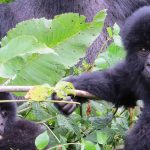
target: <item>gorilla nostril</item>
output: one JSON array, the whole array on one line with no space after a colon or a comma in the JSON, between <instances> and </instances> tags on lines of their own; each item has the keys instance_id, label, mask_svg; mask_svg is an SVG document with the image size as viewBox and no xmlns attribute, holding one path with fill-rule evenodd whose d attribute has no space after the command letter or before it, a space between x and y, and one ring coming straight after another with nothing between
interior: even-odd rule
<instances>
[{"instance_id":1,"label":"gorilla nostril","mask_svg":"<svg viewBox=\"0 0 150 150\"><path fill-rule=\"evenodd\" d=\"M2 122L0 125L4 125Z\"/></svg>"}]
</instances>

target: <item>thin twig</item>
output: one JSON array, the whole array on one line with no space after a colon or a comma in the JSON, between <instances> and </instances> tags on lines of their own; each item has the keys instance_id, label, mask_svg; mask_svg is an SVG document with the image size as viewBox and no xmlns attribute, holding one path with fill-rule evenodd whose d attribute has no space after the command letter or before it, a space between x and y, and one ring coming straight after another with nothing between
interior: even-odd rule
<instances>
[{"instance_id":1,"label":"thin twig","mask_svg":"<svg viewBox=\"0 0 150 150\"><path fill-rule=\"evenodd\" d=\"M60 147L62 148L64 146L74 145L78 145L82 146L84 144L76 143L65 143L67 144L62 144L52 147L48 149L45 150L49 150L56 149Z\"/></svg>"},{"instance_id":2,"label":"thin twig","mask_svg":"<svg viewBox=\"0 0 150 150\"><path fill-rule=\"evenodd\" d=\"M47 124L43 123L42 123L48 130L55 138L58 142L58 143L62 143L61 142L55 134L49 127Z\"/></svg>"},{"instance_id":3,"label":"thin twig","mask_svg":"<svg viewBox=\"0 0 150 150\"><path fill-rule=\"evenodd\" d=\"M71 92L75 92L75 95L81 97L89 99L98 99L96 100L100 99L100 98L88 92L80 90L74 90Z\"/></svg>"},{"instance_id":4,"label":"thin twig","mask_svg":"<svg viewBox=\"0 0 150 150\"><path fill-rule=\"evenodd\" d=\"M18 111L19 114L25 112L30 109L32 108L30 106L28 107Z\"/></svg>"},{"instance_id":5,"label":"thin twig","mask_svg":"<svg viewBox=\"0 0 150 150\"><path fill-rule=\"evenodd\" d=\"M74 104L80 105L80 103L78 102L69 101L59 100L44 100L40 101L32 100L0 100L0 103L4 103L17 102L44 102L57 103L61 103Z\"/></svg>"}]
</instances>

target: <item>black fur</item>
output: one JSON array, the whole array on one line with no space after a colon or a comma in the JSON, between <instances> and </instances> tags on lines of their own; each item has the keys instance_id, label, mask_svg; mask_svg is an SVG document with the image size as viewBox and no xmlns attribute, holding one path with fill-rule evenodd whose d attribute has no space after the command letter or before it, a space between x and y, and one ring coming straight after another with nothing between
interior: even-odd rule
<instances>
[{"instance_id":1,"label":"black fur","mask_svg":"<svg viewBox=\"0 0 150 150\"><path fill-rule=\"evenodd\" d=\"M0 144L0 150L11 150L9 149L16 150L36 150L35 143L35 139L40 133L44 132L44 128L41 126L29 121L21 119L17 119L16 116L16 103L0 103L0 137L1 135ZM12 95L11 95L8 93L4 93L0 95L0 99L4 100L5 99L13 99ZM6 120L6 121L3 120L7 119Z\"/></svg>"},{"instance_id":2,"label":"black fur","mask_svg":"<svg viewBox=\"0 0 150 150\"><path fill-rule=\"evenodd\" d=\"M149 140L150 134L150 7L148 6L142 8L137 11L130 17L126 21L121 33L123 42L126 50L127 50L127 55L124 61L120 63L113 68L108 69L103 71L98 71L96 72L83 74L79 76L74 76L66 80L73 83L76 89L87 91L99 97L104 100L114 103L117 106L134 107L137 100L143 100L144 104L144 108L141 116L137 122L135 126L128 135L125 142L125 150L150 150L150 138ZM62 106L59 104L57 104L60 110L67 114L71 113L75 107L74 105L67 107L68 104Z\"/></svg>"}]
</instances>

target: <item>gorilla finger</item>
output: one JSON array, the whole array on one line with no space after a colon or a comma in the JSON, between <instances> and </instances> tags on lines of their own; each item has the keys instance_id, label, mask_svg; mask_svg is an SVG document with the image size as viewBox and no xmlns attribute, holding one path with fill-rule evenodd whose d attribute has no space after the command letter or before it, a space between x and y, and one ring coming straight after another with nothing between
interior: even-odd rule
<instances>
[{"instance_id":1,"label":"gorilla finger","mask_svg":"<svg viewBox=\"0 0 150 150\"><path fill-rule=\"evenodd\" d=\"M71 108L68 110L67 115L70 115L77 107L76 103L75 105L74 103Z\"/></svg>"},{"instance_id":2,"label":"gorilla finger","mask_svg":"<svg viewBox=\"0 0 150 150\"><path fill-rule=\"evenodd\" d=\"M58 97L56 93L54 93L51 95L51 99L54 100L62 100L62 99Z\"/></svg>"},{"instance_id":3,"label":"gorilla finger","mask_svg":"<svg viewBox=\"0 0 150 150\"><path fill-rule=\"evenodd\" d=\"M61 103L56 103L56 105L58 105L60 107L64 107L64 106L68 104L66 103L65 103L59 102ZM69 96L64 100L67 101L72 101L71 97Z\"/></svg>"},{"instance_id":4,"label":"gorilla finger","mask_svg":"<svg viewBox=\"0 0 150 150\"><path fill-rule=\"evenodd\" d=\"M57 103L55 104L59 107L63 107L68 104L64 103L59 102L61 103Z\"/></svg>"},{"instance_id":5,"label":"gorilla finger","mask_svg":"<svg viewBox=\"0 0 150 150\"><path fill-rule=\"evenodd\" d=\"M72 108L74 104L69 104L65 105L62 109L62 111L67 112L71 109L69 108Z\"/></svg>"}]
</instances>

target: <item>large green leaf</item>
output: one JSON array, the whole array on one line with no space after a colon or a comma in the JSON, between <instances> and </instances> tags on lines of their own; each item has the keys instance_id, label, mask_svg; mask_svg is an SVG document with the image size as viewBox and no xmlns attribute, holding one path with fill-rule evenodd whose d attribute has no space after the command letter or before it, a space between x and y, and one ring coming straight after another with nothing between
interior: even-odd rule
<instances>
[{"instance_id":1,"label":"large green leaf","mask_svg":"<svg viewBox=\"0 0 150 150\"><path fill-rule=\"evenodd\" d=\"M19 24L15 28L8 32L7 37L3 38L1 43L2 47L0 50L0 78L6 78L11 79L9 84L30 85L47 83L54 84L64 76L65 76L66 70L71 67L78 62L79 58L83 57L85 55L85 51L92 43L97 37L103 26L104 20L106 15L105 11L101 11L94 17L93 22L89 23L85 22L86 18L77 14L70 13L57 16L52 20L43 19L35 19L23 22Z\"/></svg>"},{"instance_id":2,"label":"large green leaf","mask_svg":"<svg viewBox=\"0 0 150 150\"><path fill-rule=\"evenodd\" d=\"M1 42L2 47L8 44L9 42L10 41L15 38L19 36L26 35L30 35L36 37L38 41L40 41L42 43L47 43L48 37L50 30L52 20L48 20L44 18L40 18L42 19L33 19L25 21L22 22L16 25L16 27L11 30L7 33L7 37L4 37Z\"/></svg>"}]
</instances>

